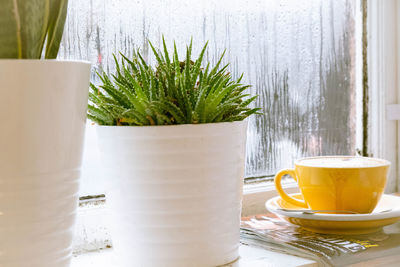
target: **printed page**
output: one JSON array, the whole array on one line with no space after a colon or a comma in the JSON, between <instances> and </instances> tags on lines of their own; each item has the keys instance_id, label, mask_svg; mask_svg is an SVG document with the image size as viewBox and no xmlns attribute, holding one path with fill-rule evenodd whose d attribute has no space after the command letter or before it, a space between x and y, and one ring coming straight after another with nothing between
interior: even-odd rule
<instances>
[{"instance_id":1,"label":"printed page","mask_svg":"<svg viewBox=\"0 0 400 267\"><path fill-rule=\"evenodd\" d=\"M241 234L242 242L252 245L257 245L287 253L308 258L315 260L323 265L342 266L367 261L370 259L390 257L390 256L400 254L400 223L388 226L381 231L375 233L364 235L338 235L320 234L311 232L290 224L273 214L264 214L255 216L242 218L241 229Z\"/></svg>"}]
</instances>

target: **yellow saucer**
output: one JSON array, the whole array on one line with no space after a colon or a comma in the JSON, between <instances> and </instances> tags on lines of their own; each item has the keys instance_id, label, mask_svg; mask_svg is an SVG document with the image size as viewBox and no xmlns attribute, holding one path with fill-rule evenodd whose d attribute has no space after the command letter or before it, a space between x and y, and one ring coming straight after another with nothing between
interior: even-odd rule
<instances>
[{"instance_id":1,"label":"yellow saucer","mask_svg":"<svg viewBox=\"0 0 400 267\"><path fill-rule=\"evenodd\" d=\"M272 198L266 202L266 207L269 211L274 213L285 220L291 223L302 227L307 230L319 233L332 234L343 234L350 235L365 234L375 232L381 230L383 226L392 224L400 220L400 197L385 194L382 197L374 211L368 214L329 214L325 213L313 214L305 214L301 212L286 211L280 209L306 210L306 209L293 205L283 200L280 196ZM302 199L301 194L292 194L292 196L298 199Z\"/></svg>"}]
</instances>

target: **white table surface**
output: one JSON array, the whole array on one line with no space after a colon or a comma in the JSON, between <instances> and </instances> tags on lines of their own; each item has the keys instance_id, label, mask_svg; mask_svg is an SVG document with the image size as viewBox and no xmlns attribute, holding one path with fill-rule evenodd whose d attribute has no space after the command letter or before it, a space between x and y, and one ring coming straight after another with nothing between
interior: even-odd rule
<instances>
[{"instance_id":1,"label":"white table surface","mask_svg":"<svg viewBox=\"0 0 400 267\"><path fill-rule=\"evenodd\" d=\"M236 262L227 266L234 267L301 267L318 267L317 263L314 261L290 255L284 254L250 246L242 245L240 248L240 259ZM113 249L105 249L103 250L73 256L71 267L113 267Z\"/></svg>"}]
</instances>

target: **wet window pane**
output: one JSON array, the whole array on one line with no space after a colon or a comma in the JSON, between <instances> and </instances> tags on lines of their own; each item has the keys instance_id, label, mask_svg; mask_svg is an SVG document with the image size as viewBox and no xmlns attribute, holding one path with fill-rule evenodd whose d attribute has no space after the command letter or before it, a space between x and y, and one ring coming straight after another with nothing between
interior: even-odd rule
<instances>
[{"instance_id":1,"label":"wet window pane","mask_svg":"<svg viewBox=\"0 0 400 267\"><path fill-rule=\"evenodd\" d=\"M257 103L263 110L263 115L251 117L249 124L246 171L246 177L272 175L280 168L292 166L293 160L300 157L315 155L355 154L355 119L356 115L355 90L355 52L356 48L355 21L355 0L305 0L301 1L285 0L202 0L118 0L69 0L69 11L59 57L67 59L84 59L93 62L92 82L97 82L95 71L114 71L112 54L121 51L129 56L135 48L141 47L144 57L153 62L146 40L150 39L156 46L160 44L162 33L171 46L174 39L181 53L192 37L195 52L199 52L205 41L209 40L209 49L205 59L215 62L222 51L227 48L225 62L230 62L230 72L236 77L244 72L244 81L252 85L249 93L259 95ZM102 190L98 180L96 143L93 136L87 139L82 194L92 194ZM89 129L88 134L94 135L93 129Z\"/></svg>"}]
</instances>

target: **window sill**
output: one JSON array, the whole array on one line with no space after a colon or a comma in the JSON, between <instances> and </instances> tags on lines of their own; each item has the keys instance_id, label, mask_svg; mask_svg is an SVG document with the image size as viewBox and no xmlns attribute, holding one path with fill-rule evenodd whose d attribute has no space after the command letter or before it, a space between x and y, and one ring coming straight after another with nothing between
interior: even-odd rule
<instances>
[{"instance_id":1,"label":"window sill","mask_svg":"<svg viewBox=\"0 0 400 267\"><path fill-rule=\"evenodd\" d=\"M262 214L267 212L265 206L265 202L269 199L273 197L278 196L273 182L259 182L261 183L249 184L244 186L243 193L242 212L242 216L249 216L257 214ZM297 183L291 180L283 181L282 186L283 184L284 190L288 193L298 193L299 191Z\"/></svg>"},{"instance_id":2,"label":"window sill","mask_svg":"<svg viewBox=\"0 0 400 267\"><path fill-rule=\"evenodd\" d=\"M230 267L263 267L267 266L284 267L316 267L319 265L314 261L294 256L271 251L250 246L242 245L240 248L240 259L234 263L223 266ZM71 267L114 267L114 255L112 249L106 249L73 256Z\"/></svg>"}]
</instances>

